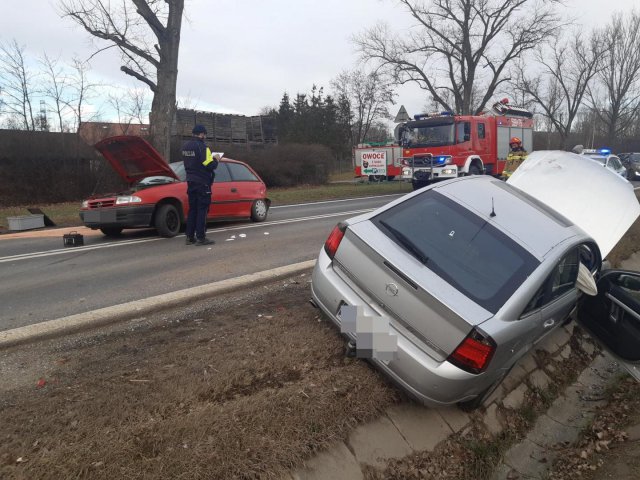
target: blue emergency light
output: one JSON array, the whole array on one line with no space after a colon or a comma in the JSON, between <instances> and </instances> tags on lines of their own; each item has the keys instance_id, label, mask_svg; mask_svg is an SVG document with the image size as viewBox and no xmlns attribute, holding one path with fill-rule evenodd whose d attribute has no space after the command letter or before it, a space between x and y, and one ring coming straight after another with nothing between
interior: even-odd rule
<instances>
[{"instance_id":1,"label":"blue emergency light","mask_svg":"<svg viewBox=\"0 0 640 480\"><path fill-rule=\"evenodd\" d=\"M603 155L607 155L611 154L611 149L605 148L603 148L599 150L599 153Z\"/></svg>"}]
</instances>

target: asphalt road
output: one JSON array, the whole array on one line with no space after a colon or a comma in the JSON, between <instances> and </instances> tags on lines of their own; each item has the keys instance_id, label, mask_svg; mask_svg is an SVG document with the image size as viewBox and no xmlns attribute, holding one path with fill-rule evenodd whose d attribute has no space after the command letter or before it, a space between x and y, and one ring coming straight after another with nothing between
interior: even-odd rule
<instances>
[{"instance_id":1,"label":"asphalt road","mask_svg":"<svg viewBox=\"0 0 640 480\"><path fill-rule=\"evenodd\" d=\"M207 236L217 242L212 246L186 246L184 235L170 239L158 238L153 230L126 231L120 239L108 239L99 233L84 235L84 246L63 248L62 235L72 229L50 231L51 235L22 238L10 235L0 236L0 331L114 305L315 258L326 238L337 222L381 206L400 195L376 197L275 207L270 210L267 221L262 223L242 222L211 225Z\"/></svg>"}]
</instances>

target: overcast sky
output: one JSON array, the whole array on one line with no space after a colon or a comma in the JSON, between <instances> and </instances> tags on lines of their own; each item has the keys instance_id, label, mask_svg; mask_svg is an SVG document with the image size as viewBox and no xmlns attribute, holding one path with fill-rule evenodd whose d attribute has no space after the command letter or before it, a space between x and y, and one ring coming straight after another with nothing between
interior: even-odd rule
<instances>
[{"instance_id":1,"label":"overcast sky","mask_svg":"<svg viewBox=\"0 0 640 480\"><path fill-rule=\"evenodd\" d=\"M330 82L340 71L354 66L357 60L351 40L353 35L383 20L398 30L410 26L410 17L392 0L186 0L179 65L178 96L189 99L198 109L254 115L264 106L277 106L285 90L292 95L298 92L308 92L314 83L328 90ZM59 17L54 0L31 0L11 1L3 0L1 42L15 40L27 48L27 55L34 58L44 53L66 60L78 55L87 59L97 46L107 43L92 43L90 36L70 20ZM606 22L614 11L625 11L640 5L640 0L566 0L566 13L587 27ZM137 87L142 85L119 71L120 60L115 48L95 56L91 63L93 78L106 84ZM397 107L403 103L411 115L421 110L426 102L425 94L415 87L405 86L398 90Z\"/></svg>"}]
</instances>

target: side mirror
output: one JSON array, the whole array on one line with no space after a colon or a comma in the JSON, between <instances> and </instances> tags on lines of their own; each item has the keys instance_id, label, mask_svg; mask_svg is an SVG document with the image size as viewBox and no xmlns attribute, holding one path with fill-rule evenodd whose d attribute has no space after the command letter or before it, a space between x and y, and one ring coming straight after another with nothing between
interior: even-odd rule
<instances>
[{"instance_id":1,"label":"side mirror","mask_svg":"<svg viewBox=\"0 0 640 480\"><path fill-rule=\"evenodd\" d=\"M578 276L576 286L579 290L588 295L593 296L597 295L598 292L596 282L593 276L589 270L584 264L580 262L579 265Z\"/></svg>"}]
</instances>

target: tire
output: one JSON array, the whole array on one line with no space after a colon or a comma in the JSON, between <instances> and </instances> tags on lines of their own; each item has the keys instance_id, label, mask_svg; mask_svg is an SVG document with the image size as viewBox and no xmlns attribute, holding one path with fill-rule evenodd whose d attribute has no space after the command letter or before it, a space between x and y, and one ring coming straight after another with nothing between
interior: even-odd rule
<instances>
[{"instance_id":1,"label":"tire","mask_svg":"<svg viewBox=\"0 0 640 480\"><path fill-rule=\"evenodd\" d=\"M181 219L178 211L175 206L169 204L165 204L158 207L155 216L154 225L160 236L170 238L175 236L179 233L181 226Z\"/></svg>"},{"instance_id":2,"label":"tire","mask_svg":"<svg viewBox=\"0 0 640 480\"><path fill-rule=\"evenodd\" d=\"M370 175L369 177L369 181L372 182L383 182L386 177L383 175Z\"/></svg>"},{"instance_id":3,"label":"tire","mask_svg":"<svg viewBox=\"0 0 640 480\"><path fill-rule=\"evenodd\" d=\"M477 165L478 164L471 164L469 168L468 175L481 175L482 173L480 169Z\"/></svg>"},{"instance_id":4,"label":"tire","mask_svg":"<svg viewBox=\"0 0 640 480\"><path fill-rule=\"evenodd\" d=\"M115 237L120 236L121 232L122 234L123 228L121 227L103 227L105 228L100 228L100 230L105 236L110 237Z\"/></svg>"},{"instance_id":5,"label":"tire","mask_svg":"<svg viewBox=\"0 0 640 480\"><path fill-rule=\"evenodd\" d=\"M484 402L490 397L506 377L509 373L513 367L513 365L501 375L495 382L482 392L476 397L470 400L464 402L460 402L457 404L460 409L466 412L470 412L475 410L483 406Z\"/></svg>"},{"instance_id":6,"label":"tire","mask_svg":"<svg viewBox=\"0 0 640 480\"><path fill-rule=\"evenodd\" d=\"M391 176L387 176L387 181L393 181L395 179L395 175L389 175Z\"/></svg>"},{"instance_id":7,"label":"tire","mask_svg":"<svg viewBox=\"0 0 640 480\"><path fill-rule=\"evenodd\" d=\"M260 222L264 221L267 217L268 211L268 207L267 203L264 199L260 199L254 201L251 208L251 220L255 222Z\"/></svg>"},{"instance_id":8,"label":"tire","mask_svg":"<svg viewBox=\"0 0 640 480\"><path fill-rule=\"evenodd\" d=\"M428 182L424 182L413 180L412 181L412 188L414 191L424 187L428 185Z\"/></svg>"}]
</instances>

